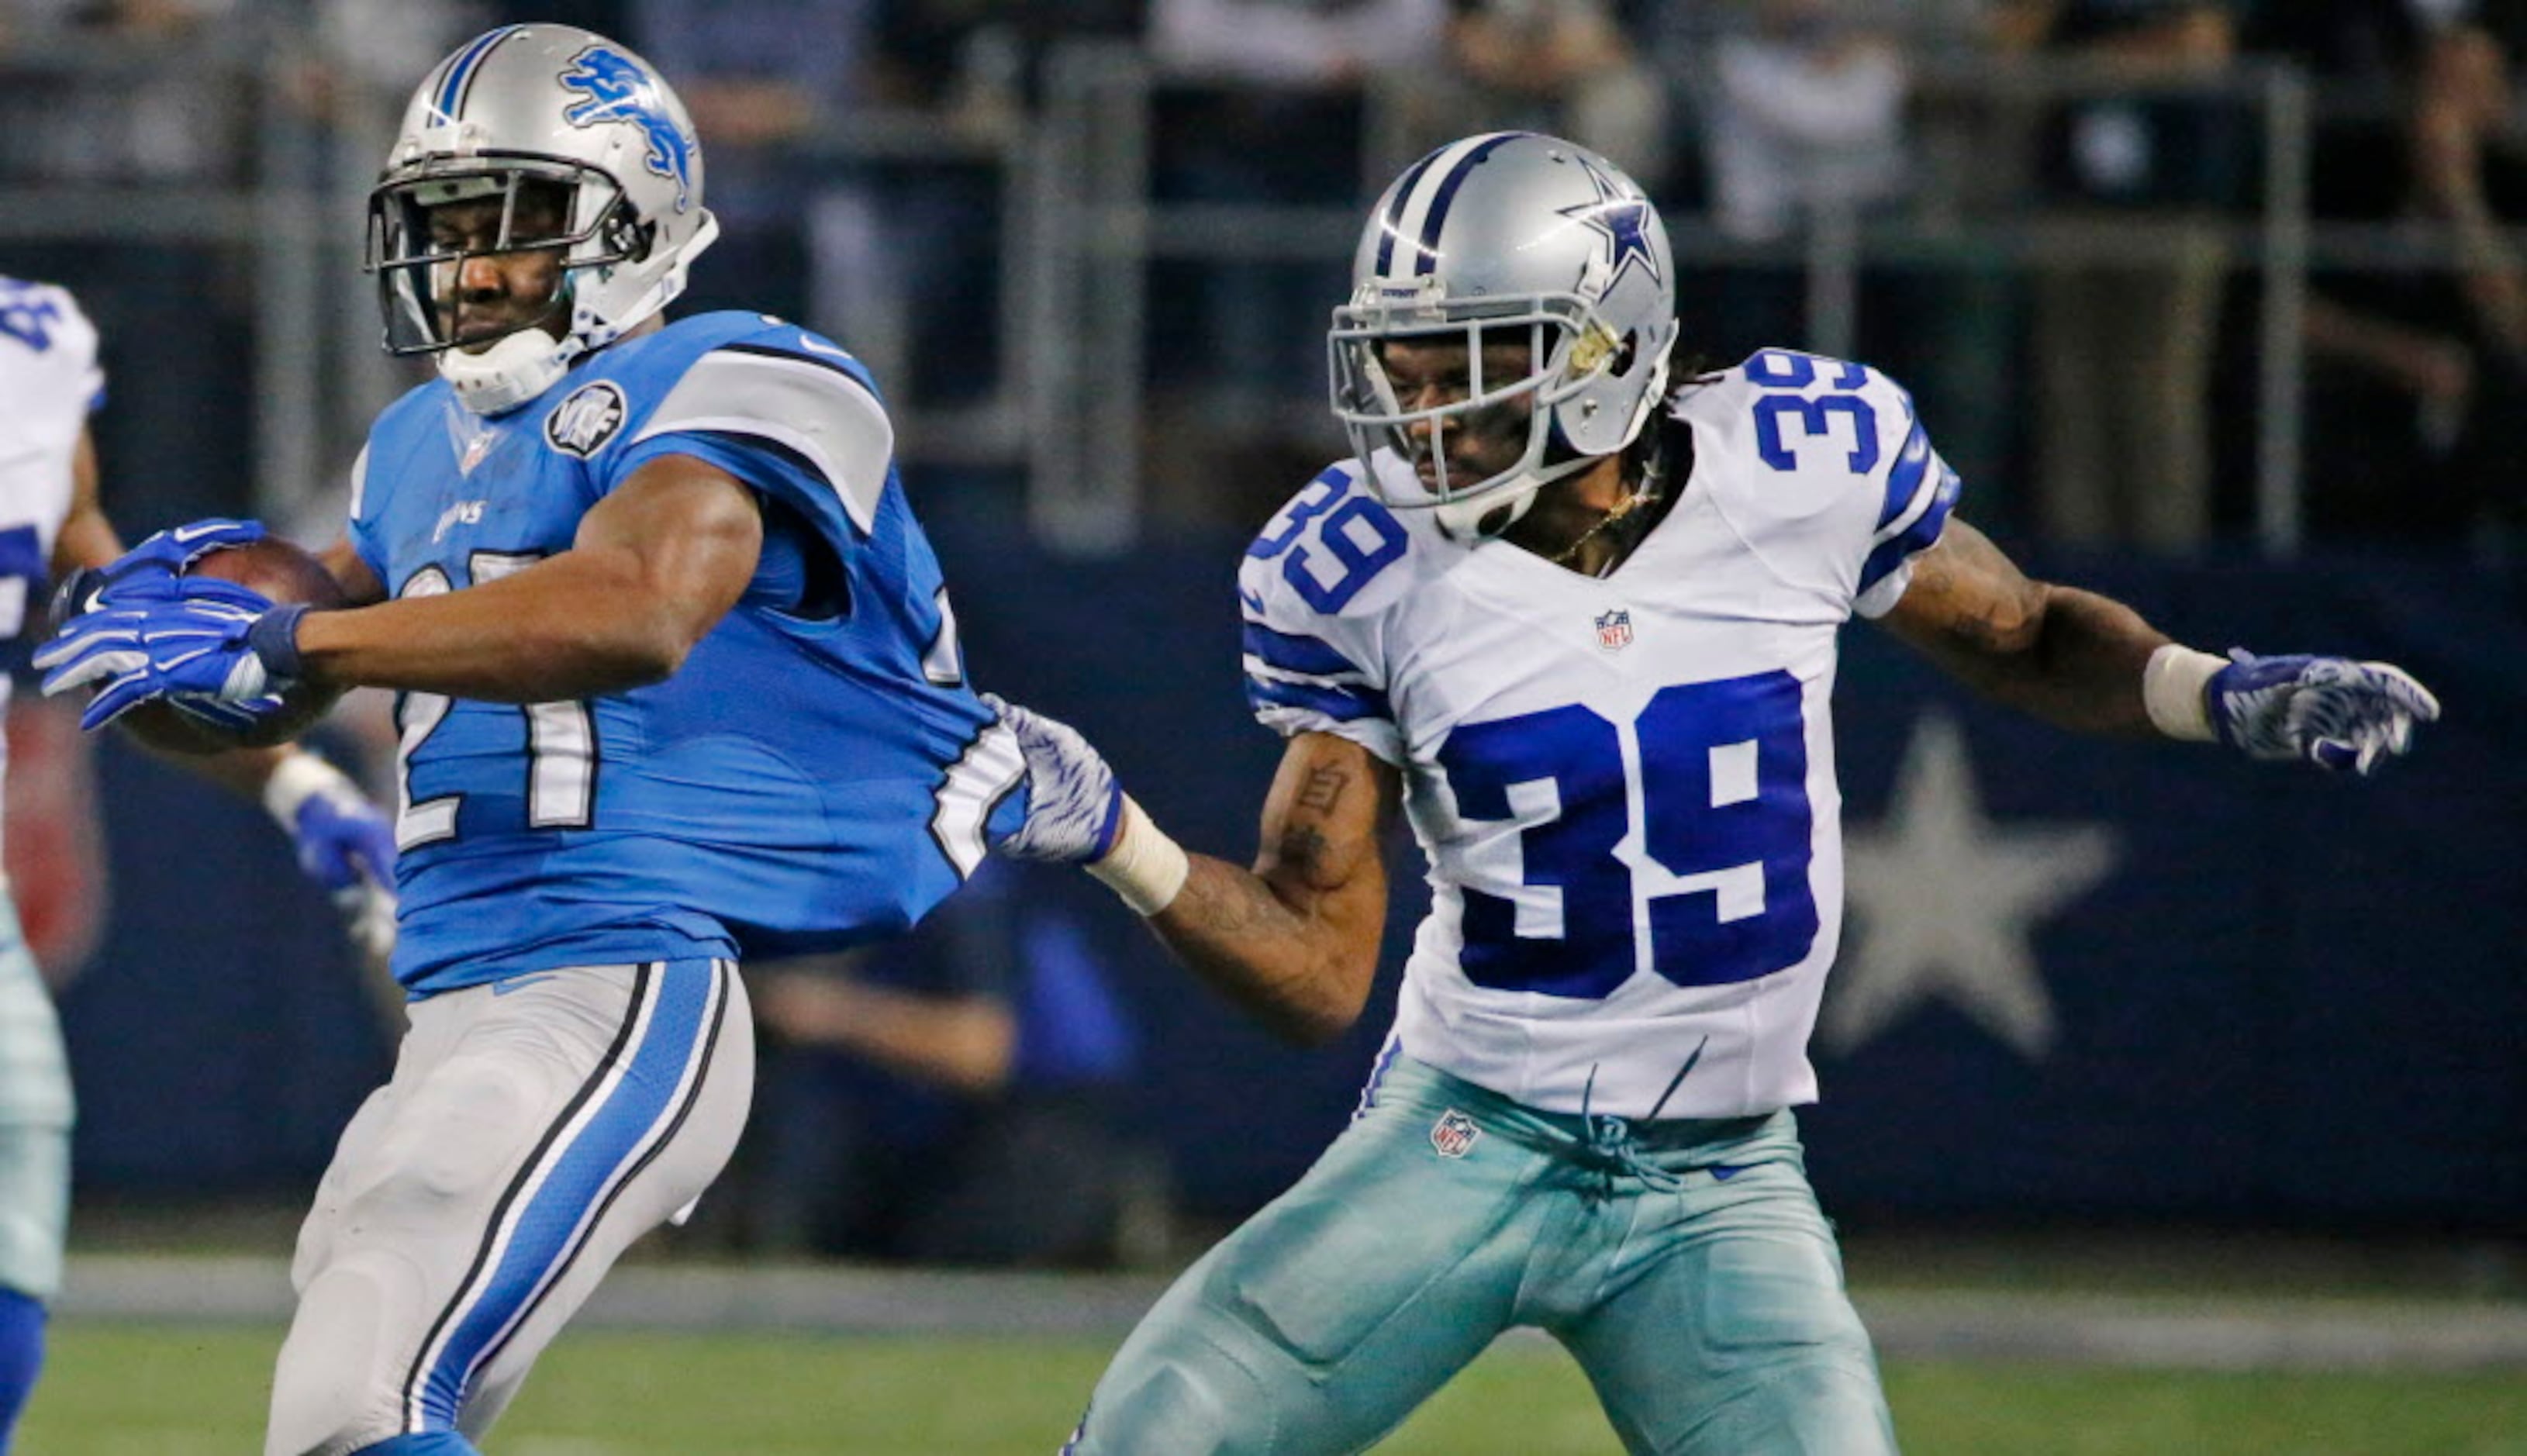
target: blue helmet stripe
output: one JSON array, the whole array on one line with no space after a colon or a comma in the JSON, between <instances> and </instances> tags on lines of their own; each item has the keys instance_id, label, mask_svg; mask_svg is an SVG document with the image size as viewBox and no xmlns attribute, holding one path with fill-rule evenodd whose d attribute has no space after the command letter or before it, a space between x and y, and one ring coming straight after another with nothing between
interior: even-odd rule
<instances>
[{"instance_id":1,"label":"blue helmet stripe","mask_svg":"<svg viewBox=\"0 0 2527 1456\"><path fill-rule=\"evenodd\" d=\"M459 118L467 89L482 61L496 45L521 29L522 26L510 25L485 33L469 45L450 64L433 103L434 113L441 121L452 122Z\"/></svg>"},{"instance_id":2,"label":"blue helmet stripe","mask_svg":"<svg viewBox=\"0 0 2527 1456\"><path fill-rule=\"evenodd\" d=\"M1470 174L1490 153L1509 141L1535 133L1512 131L1497 134L1484 140L1461 159L1441 182L1423 219L1415 270L1417 276L1434 272L1438 257L1438 241L1454 195Z\"/></svg>"},{"instance_id":3,"label":"blue helmet stripe","mask_svg":"<svg viewBox=\"0 0 2527 1456\"><path fill-rule=\"evenodd\" d=\"M1391 265L1395 239L1408 204L1422 176L1448 147L1443 146L1430 152L1412 167L1394 188L1390 204L1381 223L1381 236L1374 272L1381 277L1386 275Z\"/></svg>"}]
</instances>

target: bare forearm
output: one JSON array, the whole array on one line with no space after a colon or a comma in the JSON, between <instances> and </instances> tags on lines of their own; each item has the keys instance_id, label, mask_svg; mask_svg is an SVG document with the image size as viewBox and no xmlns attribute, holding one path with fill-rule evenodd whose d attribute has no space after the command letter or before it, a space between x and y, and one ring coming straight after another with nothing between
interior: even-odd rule
<instances>
[{"instance_id":1,"label":"bare forearm","mask_svg":"<svg viewBox=\"0 0 2527 1456\"><path fill-rule=\"evenodd\" d=\"M830 1017L819 1038L909 1077L968 1093L989 1093L1006 1084L1015 1055L1016 1029L1013 1015L1004 1005L982 998L947 1000L847 981L831 986Z\"/></svg>"},{"instance_id":2,"label":"bare forearm","mask_svg":"<svg viewBox=\"0 0 2527 1456\"><path fill-rule=\"evenodd\" d=\"M1305 911L1281 897L1270 882L1252 871L1220 859L1195 854L1184 887L1172 903L1147 922L1169 951L1202 980L1282 1037L1306 1045L1319 1044L1347 1029L1360 1014L1371 980L1378 926L1369 926L1364 953L1361 929L1339 906ZM1373 870L1377 904L1383 905L1383 871Z\"/></svg>"},{"instance_id":3,"label":"bare forearm","mask_svg":"<svg viewBox=\"0 0 2527 1456\"><path fill-rule=\"evenodd\" d=\"M2056 585L2044 585L2042 606L2015 650L1962 652L1946 660L1957 676L1997 701L2066 728L2099 734L2140 736L2153 732L2141 691L2143 670L2153 650L2170 641L2128 606L2092 593Z\"/></svg>"},{"instance_id":4,"label":"bare forearm","mask_svg":"<svg viewBox=\"0 0 2527 1456\"><path fill-rule=\"evenodd\" d=\"M660 680L672 673L688 648L678 613L631 569L600 556L573 551L551 558L514 576L437 596L411 597L353 609L309 613L299 625L298 646L306 675L321 683L438 693L485 701L524 702L562 701L618 692Z\"/></svg>"},{"instance_id":5,"label":"bare forearm","mask_svg":"<svg viewBox=\"0 0 2527 1456\"><path fill-rule=\"evenodd\" d=\"M2152 653L2170 641L2127 605L2089 592L2030 580L1983 534L1962 520L1952 520L1936 546L1915 558L1914 579L1885 621L1889 628L1962 682L1995 700L2067 728L2101 734L2143 734L2154 731L2142 681Z\"/></svg>"}]
</instances>

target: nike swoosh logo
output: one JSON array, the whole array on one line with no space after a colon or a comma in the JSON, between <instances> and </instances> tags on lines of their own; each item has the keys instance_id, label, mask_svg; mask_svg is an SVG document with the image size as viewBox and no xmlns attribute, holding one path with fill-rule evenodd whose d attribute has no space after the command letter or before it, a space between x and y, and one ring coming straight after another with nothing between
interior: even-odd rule
<instances>
[{"instance_id":1,"label":"nike swoosh logo","mask_svg":"<svg viewBox=\"0 0 2527 1456\"><path fill-rule=\"evenodd\" d=\"M498 982L493 985L493 995L503 996L532 985L556 979L552 973L541 973L522 976Z\"/></svg>"},{"instance_id":2,"label":"nike swoosh logo","mask_svg":"<svg viewBox=\"0 0 2527 1456\"><path fill-rule=\"evenodd\" d=\"M208 523L199 525L175 528L172 539L180 544L189 543L194 540L229 529L228 523Z\"/></svg>"},{"instance_id":3,"label":"nike swoosh logo","mask_svg":"<svg viewBox=\"0 0 2527 1456\"><path fill-rule=\"evenodd\" d=\"M853 360L854 356L843 348L824 342L813 336L805 334L802 330L799 339L799 346L809 351L841 359Z\"/></svg>"},{"instance_id":4,"label":"nike swoosh logo","mask_svg":"<svg viewBox=\"0 0 2527 1456\"><path fill-rule=\"evenodd\" d=\"M1752 1166L1744 1165L1733 1166L1728 1165L1711 1165L1708 1170L1716 1180L1726 1181L1746 1170Z\"/></svg>"}]
</instances>

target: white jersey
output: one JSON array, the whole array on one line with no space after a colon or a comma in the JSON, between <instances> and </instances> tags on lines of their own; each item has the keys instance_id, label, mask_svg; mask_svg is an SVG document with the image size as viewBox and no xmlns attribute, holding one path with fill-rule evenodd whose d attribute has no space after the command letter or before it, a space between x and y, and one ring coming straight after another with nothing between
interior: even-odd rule
<instances>
[{"instance_id":1,"label":"white jersey","mask_svg":"<svg viewBox=\"0 0 2527 1456\"><path fill-rule=\"evenodd\" d=\"M82 430L103 390L95 331L67 289L0 277L0 642L18 637L41 613L40 592L55 540L72 504L74 457ZM0 713L6 710L10 693L8 676L0 672ZM5 744L0 742L0 773L5 773Z\"/></svg>"},{"instance_id":2,"label":"white jersey","mask_svg":"<svg viewBox=\"0 0 2527 1456\"><path fill-rule=\"evenodd\" d=\"M1842 864L1830 705L1841 623L1889 609L1910 581L1910 557L1936 540L1958 492L1898 387L1875 370L1770 349L1677 391L1666 429L1690 433L1692 465L1674 507L1610 577L1592 580L1508 543L1451 543L1426 511L1386 509L1354 460L1326 470L1264 529L1240 570L1249 698L1267 726L1346 736L1398 766L1434 896L1406 970L1395 1034L1405 1054L1547 1112L1699 1118L1745 1116L1815 1100L1817 1082L1805 1052L1840 929ZM1411 491L1410 467L1384 453L1368 463Z\"/></svg>"}]
</instances>

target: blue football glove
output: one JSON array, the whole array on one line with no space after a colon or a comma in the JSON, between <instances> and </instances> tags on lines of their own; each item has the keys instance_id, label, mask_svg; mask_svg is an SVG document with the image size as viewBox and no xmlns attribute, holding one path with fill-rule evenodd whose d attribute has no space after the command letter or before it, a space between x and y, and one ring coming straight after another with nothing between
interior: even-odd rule
<instances>
[{"instance_id":1,"label":"blue football glove","mask_svg":"<svg viewBox=\"0 0 2527 1456\"><path fill-rule=\"evenodd\" d=\"M1007 702L996 695L984 694L981 699L1014 734L1026 765L1029 799L1022 826L996 845L999 852L1015 858L1057 862L1084 863L1102 858L1113 848L1121 825L1124 796L1108 763L1083 737L1067 725Z\"/></svg>"},{"instance_id":2,"label":"blue football glove","mask_svg":"<svg viewBox=\"0 0 2527 1456\"><path fill-rule=\"evenodd\" d=\"M82 714L81 727L93 732L145 701L167 698L193 714L232 729L248 729L282 708L280 694L296 670L295 625L305 606L276 607L267 598L218 579L173 579L165 598L146 588L135 606L112 605L117 587L108 586L104 605L70 618L31 660L46 675L41 688L47 697L93 686L97 694Z\"/></svg>"},{"instance_id":3,"label":"blue football glove","mask_svg":"<svg viewBox=\"0 0 2527 1456\"><path fill-rule=\"evenodd\" d=\"M282 759L265 791L266 806L292 836L300 868L331 895L354 942L370 955L381 957L392 949L397 903L392 888L396 847L392 820L344 774L311 754L297 752Z\"/></svg>"},{"instance_id":4,"label":"blue football glove","mask_svg":"<svg viewBox=\"0 0 2527 1456\"><path fill-rule=\"evenodd\" d=\"M2332 770L2349 769L2366 776L2388 756L2408 751L2415 723L2434 721L2441 715L2437 699L2408 674L2389 664L2311 655L2259 656L2233 649L2230 663L2213 674L2204 690L2209 713L2219 740L2260 759L2306 759Z\"/></svg>"},{"instance_id":5,"label":"blue football glove","mask_svg":"<svg viewBox=\"0 0 2527 1456\"><path fill-rule=\"evenodd\" d=\"M258 542L267 534L261 523L213 517L156 533L103 567L82 567L67 575L52 597L52 622L65 626L70 619L108 604L137 604L135 598L164 599L176 595L176 580L191 563L212 551Z\"/></svg>"}]
</instances>

